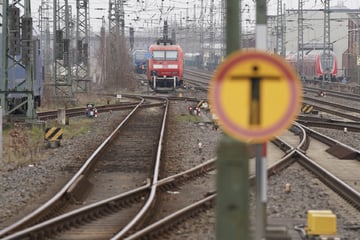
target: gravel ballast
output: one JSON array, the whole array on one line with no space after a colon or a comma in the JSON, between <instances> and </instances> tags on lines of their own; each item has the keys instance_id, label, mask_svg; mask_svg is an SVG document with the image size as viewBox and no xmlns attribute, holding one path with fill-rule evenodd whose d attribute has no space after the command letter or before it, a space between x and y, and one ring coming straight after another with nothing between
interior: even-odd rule
<instances>
[{"instance_id":1,"label":"gravel ballast","mask_svg":"<svg viewBox=\"0 0 360 240\"><path fill-rule=\"evenodd\" d=\"M85 159L93 152L88 149L95 149L107 136L114 128L118 119L123 115L119 112L114 112L110 115L106 113L100 114L98 118L94 119L92 130L82 135L68 140L65 135L60 147L55 149L43 149L44 153L42 159L36 162L20 168L14 168L13 165L2 164L0 170L0 229L21 218L38 204L46 201L50 193L63 186L66 181L63 175L63 170L74 161L81 161ZM172 165L174 170L169 175L188 169L215 156L218 142L221 137L221 130L213 131L210 126L196 122L186 121L181 117L188 114L187 108L191 103L175 102L171 106L171 114L177 115L169 121L171 129L167 131L169 141L166 146L168 163ZM269 200L268 211L269 217L282 217L286 216L297 217L304 217L308 205L328 207L335 203L342 204L336 198L327 192L323 186L314 179L310 181L304 180L304 174L299 171L298 166L293 166L275 179L269 182ZM214 210L210 210L195 220L188 222L180 230L173 233L172 239L215 239L215 217ZM359 135L349 132L345 134L331 130L321 129L316 130L335 138L339 141L357 148L359 144ZM289 181L289 175L292 176L292 181L302 181L298 188L303 190L295 191L293 195L283 195L283 183ZM340 233L352 240L358 239L359 231L341 231ZM340 221L348 214L347 210L339 211ZM314 198L319 191L323 191L322 198ZM354 223L342 221L339 226L350 225ZM199 154L198 140L202 142L202 150ZM310 192L304 191L311 188Z\"/></svg>"}]
</instances>

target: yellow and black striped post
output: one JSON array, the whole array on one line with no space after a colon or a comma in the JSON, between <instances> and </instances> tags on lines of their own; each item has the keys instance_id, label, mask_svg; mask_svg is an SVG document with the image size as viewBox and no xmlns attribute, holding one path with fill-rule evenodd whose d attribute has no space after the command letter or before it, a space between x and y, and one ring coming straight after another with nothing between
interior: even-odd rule
<instances>
[{"instance_id":1,"label":"yellow and black striped post","mask_svg":"<svg viewBox=\"0 0 360 240\"><path fill-rule=\"evenodd\" d=\"M301 112L307 114L312 113L314 107L312 105L304 104L301 108Z\"/></svg>"},{"instance_id":2,"label":"yellow and black striped post","mask_svg":"<svg viewBox=\"0 0 360 240\"><path fill-rule=\"evenodd\" d=\"M52 141L60 141L62 139L63 133L63 129L61 128L56 127L52 127L50 128L46 128L45 131L44 139L47 141L51 142Z\"/></svg>"}]
</instances>

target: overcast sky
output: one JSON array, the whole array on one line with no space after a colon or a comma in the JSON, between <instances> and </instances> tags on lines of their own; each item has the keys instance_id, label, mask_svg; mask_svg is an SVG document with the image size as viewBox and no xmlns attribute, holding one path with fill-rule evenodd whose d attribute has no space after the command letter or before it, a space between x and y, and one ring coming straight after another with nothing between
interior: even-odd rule
<instances>
[{"instance_id":1,"label":"overcast sky","mask_svg":"<svg viewBox=\"0 0 360 240\"><path fill-rule=\"evenodd\" d=\"M194 4L197 12L198 12L197 17L199 17L200 6L201 0L164 0L163 2L160 0L126 0L125 9L125 22L127 26L140 27L146 27L145 22L153 21L158 24L160 18L164 19L168 18L169 19L173 18L180 19L180 15L184 19L188 14L189 18L194 18ZM105 16L106 21L108 14L108 0L89 0L90 12L90 21L95 31L101 27L101 19L96 19ZM347 8L360 8L360 0L331 0L330 4L331 6L344 4ZM305 8L323 8L322 0L305 0ZM37 22L39 6L42 0L31 0L32 10L32 16ZM242 5L248 4L250 12L244 19L249 17L252 18L255 14L255 5L253 0L243 0ZM277 0L270 0L268 3L268 14L272 15L276 14ZM298 0L283 0L283 2L286 6L286 8L298 8ZM203 0L204 8L207 9L205 14L209 14L210 4L211 0ZM69 0L69 4L73 4L73 14L76 14L75 7L76 0ZM220 0L215 0L215 6L218 10L220 7ZM95 10L103 8L105 10ZM139 19L139 21L135 21L134 19ZM65 0L61 0L62 4Z\"/></svg>"}]
</instances>

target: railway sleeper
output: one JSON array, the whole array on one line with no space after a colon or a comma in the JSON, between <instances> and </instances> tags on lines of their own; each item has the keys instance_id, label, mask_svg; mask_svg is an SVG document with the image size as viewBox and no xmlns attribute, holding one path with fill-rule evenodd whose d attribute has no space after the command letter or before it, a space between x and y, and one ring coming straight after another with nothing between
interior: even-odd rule
<instances>
[{"instance_id":1,"label":"railway sleeper","mask_svg":"<svg viewBox=\"0 0 360 240\"><path fill-rule=\"evenodd\" d=\"M325 151L332 155L340 159L345 160L349 160L356 159L357 157L357 153L351 149L350 149L345 146L340 145L337 144L333 145Z\"/></svg>"},{"instance_id":2,"label":"railway sleeper","mask_svg":"<svg viewBox=\"0 0 360 240\"><path fill-rule=\"evenodd\" d=\"M93 186L93 184L83 175L81 175L69 188L66 193L66 196L67 194L69 200L73 201L75 203L82 203L86 198L86 197Z\"/></svg>"}]
</instances>

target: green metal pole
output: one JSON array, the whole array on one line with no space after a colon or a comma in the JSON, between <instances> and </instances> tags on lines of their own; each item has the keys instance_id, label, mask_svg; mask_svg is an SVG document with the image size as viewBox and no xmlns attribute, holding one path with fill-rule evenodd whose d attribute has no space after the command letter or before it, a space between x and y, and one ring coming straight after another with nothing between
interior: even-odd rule
<instances>
[{"instance_id":1,"label":"green metal pole","mask_svg":"<svg viewBox=\"0 0 360 240\"><path fill-rule=\"evenodd\" d=\"M37 116L36 115L34 104L34 93L33 89L34 81L33 69L35 56L34 56L30 58L30 60L25 67L26 75L26 84L28 92L27 97L27 118L33 119ZM26 17L31 17L31 7L30 0L26 0L24 1L25 5L24 7ZM34 50L33 50L35 42L33 41L31 36L30 42L31 50L34 54Z\"/></svg>"},{"instance_id":2,"label":"green metal pole","mask_svg":"<svg viewBox=\"0 0 360 240\"><path fill-rule=\"evenodd\" d=\"M238 141L226 135L224 135L220 141L218 149L217 172L217 188L216 211L216 239L220 240L224 239L229 240L249 240L249 234L249 172L248 174L249 162L247 148L246 144Z\"/></svg>"},{"instance_id":3,"label":"green metal pole","mask_svg":"<svg viewBox=\"0 0 360 240\"><path fill-rule=\"evenodd\" d=\"M359 94L360 96L360 67L358 59L359 59L360 55L360 42L358 42L358 48L357 63L357 67L356 65L357 71L357 87L355 89L355 93ZM360 32L358 29L358 37L360 37ZM359 29L359 26L358 27Z\"/></svg>"},{"instance_id":4,"label":"green metal pole","mask_svg":"<svg viewBox=\"0 0 360 240\"><path fill-rule=\"evenodd\" d=\"M0 106L0 166L3 162L3 119L2 106Z\"/></svg>"},{"instance_id":5,"label":"green metal pole","mask_svg":"<svg viewBox=\"0 0 360 240\"><path fill-rule=\"evenodd\" d=\"M233 0L227 0L225 5L226 9L226 54L228 55L240 49L240 43L239 41L240 37L239 30L239 5L241 1Z\"/></svg>"},{"instance_id":6,"label":"green metal pole","mask_svg":"<svg viewBox=\"0 0 360 240\"><path fill-rule=\"evenodd\" d=\"M216 182L217 186L216 213L216 239L221 240L236 240L240 239L245 240L249 239L249 162L247 148L247 144L238 141L224 134L220 141L218 149L217 172L217 178ZM242 1L234 0L227 0L225 5L226 11L226 51L227 55L240 49L239 20L239 5Z\"/></svg>"},{"instance_id":7,"label":"green metal pole","mask_svg":"<svg viewBox=\"0 0 360 240\"><path fill-rule=\"evenodd\" d=\"M4 117L7 113L6 112L7 101L6 103L6 92L8 89L8 62L7 53L6 49L8 49L8 0L4 0L3 2L2 29L2 74L0 90L2 91L0 94L0 100Z\"/></svg>"}]
</instances>

